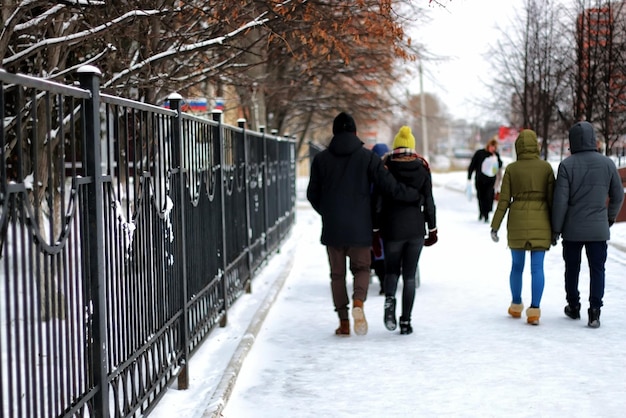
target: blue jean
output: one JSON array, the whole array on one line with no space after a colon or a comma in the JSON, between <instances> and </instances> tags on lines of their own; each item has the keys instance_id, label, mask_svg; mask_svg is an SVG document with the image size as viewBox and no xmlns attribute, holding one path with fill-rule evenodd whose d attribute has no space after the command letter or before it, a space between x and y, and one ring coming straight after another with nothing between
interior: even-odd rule
<instances>
[{"instance_id":1,"label":"blue jean","mask_svg":"<svg viewBox=\"0 0 626 418\"><path fill-rule=\"evenodd\" d=\"M545 250L531 251L531 307L539 308L544 288L545 281L543 263L544 265ZM521 292L522 294L522 275L524 268L526 250L511 249L512 261L512 265L510 275L510 286L512 297L512 302L518 304L522 304Z\"/></svg>"},{"instance_id":2,"label":"blue jean","mask_svg":"<svg viewBox=\"0 0 626 418\"><path fill-rule=\"evenodd\" d=\"M603 305L603 299L605 284L605 264L607 257L607 245L606 241L581 242L579 241L562 241L563 257L565 264L565 283L566 299L569 305L575 306L580 303L580 295L578 289L582 247L585 247L589 267L590 277L590 285L589 304L591 308L601 308Z\"/></svg>"}]
</instances>

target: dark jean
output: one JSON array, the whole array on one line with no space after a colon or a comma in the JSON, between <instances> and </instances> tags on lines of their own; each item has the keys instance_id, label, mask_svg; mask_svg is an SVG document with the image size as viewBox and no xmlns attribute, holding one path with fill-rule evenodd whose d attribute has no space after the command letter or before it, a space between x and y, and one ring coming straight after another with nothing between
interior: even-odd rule
<instances>
[{"instance_id":1,"label":"dark jean","mask_svg":"<svg viewBox=\"0 0 626 418\"><path fill-rule=\"evenodd\" d=\"M565 284L566 298L569 305L575 306L580 303L580 296L578 288L582 248L585 247L586 254L588 262L590 275L590 285L589 304L591 308L601 308L603 305L603 300L605 284L605 264L607 257L607 245L606 241L589 241L585 242L573 241L563 241L563 258L565 262Z\"/></svg>"},{"instance_id":2,"label":"dark jean","mask_svg":"<svg viewBox=\"0 0 626 418\"><path fill-rule=\"evenodd\" d=\"M349 266L350 270L354 277L353 288L353 300L357 299L362 301L366 300L369 285L370 275L371 256L370 247L327 247L330 267L331 287L332 294L335 310L338 314L339 319L346 320L349 318L348 311L349 301L346 282L347 266L346 258L350 259Z\"/></svg>"},{"instance_id":3,"label":"dark jean","mask_svg":"<svg viewBox=\"0 0 626 418\"><path fill-rule=\"evenodd\" d=\"M492 178L482 178L475 182L476 192L480 216L487 219L489 214L493 209L494 195L494 189L496 178L494 177Z\"/></svg>"},{"instance_id":4,"label":"dark jean","mask_svg":"<svg viewBox=\"0 0 626 418\"><path fill-rule=\"evenodd\" d=\"M402 306L402 314L401 319L410 320L415 297L416 285L416 276L417 268L420 256L424 243L424 238L415 238L401 241L384 241L385 255L385 278L384 285L385 295L395 297L399 277L402 273L403 283Z\"/></svg>"}]
</instances>

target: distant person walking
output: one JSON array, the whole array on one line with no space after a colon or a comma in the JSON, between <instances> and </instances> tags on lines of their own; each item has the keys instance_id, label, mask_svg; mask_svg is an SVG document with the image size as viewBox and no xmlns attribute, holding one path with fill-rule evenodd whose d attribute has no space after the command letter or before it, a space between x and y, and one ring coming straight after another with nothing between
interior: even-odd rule
<instances>
[{"instance_id":1,"label":"distant person walking","mask_svg":"<svg viewBox=\"0 0 626 418\"><path fill-rule=\"evenodd\" d=\"M499 242L497 233L508 210L507 231L508 246L511 252L512 264L509 279L512 299L508 312L513 318L520 318L524 307L522 300L522 276L524 268L526 251L530 251L531 261L531 305L526 311L527 323L538 326L541 313L540 304L544 288L544 254L550 247L552 239L552 232L550 216L555 180L554 171L549 163L541 159L536 132L529 130L522 130L515 142L517 161L507 165L502 181L499 200L491 225L491 236L494 242Z\"/></svg>"},{"instance_id":2,"label":"distant person walking","mask_svg":"<svg viewBox=\"0 0 626 418\"><path fill-rule=\"evenodd\" d=\"M341 324L334 333L338 335L350 335L350 325L348 312L349 302L346 284L346 256L350 261L349 267L354 277L352 314L354 321L354 332L358 335L366 335L368 327L363 308L369 286L373 227L373 216L371 204L371 190L372 184L398 199L416 202L421 198L419 192L396 181L377 155L364 147L362 141L358 138L356 124L351 115L341 112L333 121L333 136L327 149L317 154L312 162L307 197L313 207L322 217L321 243L326 246L329 260L333 302Z\"/></svg>"},{"instance_id":3,"label":"distant person walking","mask_svg":"<svg viewBox=\"0 0 626 418\"><path fill-rule=\"evenodd\" d=\"M590 285L588 319L588 326L592 328L600 328L600 316L605 286L605 264L607 256L607 242L610 238L610 228L615 221L624 199L624 190L615 162L598 152L594 128L589 122L583 121L575 124L569 129L569 140L571 155L559 164L554 196L552 216L552 225L556 240L561 234L565 267L565 287L567 304L564 309L565 314L572 319L580 319L580 295L578 289L582 247L585 247L590 273Z\"/></svg>"},{"instance_id":4,"label":"distant person walking","mask_svg":"<svg viewBox=\"0 0 626 418\"><path fill-rule=\"evenodd\" d=\"M477 150L471 160L468 170L468 185L470 182L475 171L475 185L479 211L479 220L483 220L487 224L489 215L493 208L494 196L497 178L503 164L497 149L498 144L497 139L493 138L487 142L484 149Z\"/></svg>"},{"instance_id":5,"label":"distant person walking","mask_svg":"<svg viewBox=\"0 0 626 418\"><path fill-rule=\"evenodd\" d=\"M396 294L399 276L403 277L402 304L402 313L399 319L401 334L411 334L413 330L411 324L411 317L416 291L416 274L421 253L424 245L429 246L437 243L436 210L432 192L432 183L430 170L427 161L415 152L415 139L409 126L402 126L393 141L393 151L384 158L385 165L398 181L417 189L422 197L421 203L399 201L390 196L383 196L380 212L377 217L376 226L380 226L381 234L383 238L385 257L385 272L384 287L385 291L384 322L387 329L393 331L397 328L396 309Z\"/></svg>"}]
</instances>

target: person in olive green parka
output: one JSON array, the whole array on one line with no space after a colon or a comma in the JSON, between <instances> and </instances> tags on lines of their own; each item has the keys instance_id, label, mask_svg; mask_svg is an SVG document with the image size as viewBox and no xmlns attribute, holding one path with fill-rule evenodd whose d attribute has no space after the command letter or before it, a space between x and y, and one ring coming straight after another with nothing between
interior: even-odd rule
<instances>
[{"instance_id":1,"label":"person in olive green parka","mask_svg":"<svg viewBox=\"0 0 626 418\"><path fill-rule=\"evenodd\" d=\"M508 311L511 316L519 319L523 310L522 295L522 275L524 267L526 250L531 252L531 283L532 296L531 305L526 312L528 324L539 324L540 304L544 286L544 271L543 264L545 253L552 245L551 210L555 180L554 170L550 164L540 158L537 136L534 131L527 129L521 131L515 143L517 160L507 166L503 177L498 204L491 225L491 237L497 243L499 239L497 233L508 210L507 229L508 246L511 250L512 264L510 275L510 283L512 302Z\"/></svg>"}]
</instances>

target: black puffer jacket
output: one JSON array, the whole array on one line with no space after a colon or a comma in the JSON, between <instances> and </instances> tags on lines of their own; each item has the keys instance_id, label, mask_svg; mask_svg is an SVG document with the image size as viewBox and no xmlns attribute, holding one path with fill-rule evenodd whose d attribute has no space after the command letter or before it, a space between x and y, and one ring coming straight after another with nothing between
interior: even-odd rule
<instances>
[{"instance_id":1,"label":"black puffer jacket","mask_svg":"<svg viewBox=\"0 0 626 418\"><path fill-rule=\"evenodd\" d=\"M327 246L342 247L371 247L373 223L371 205L371 184L396 198L411 201L418 201L420 196L418 191L395 181L392 175L385 168L380 158L365 147L355 133L341 132L333 137L327 149L316 155L311 166L310 180L307 190L307 197L313 208L322 216L322 228L321 243Z\"/></svg>"},{"instance_id":2,"label":"black puffer jacket","mask_svg":"<svg viewBox=\"0 0 626 418\"><path fill-rule=\"evenodd\" d=\"M399 201L390 197L382 197L382 204L377 219L376 226L380 227L382 239L390 241L409 239L426 236L426 223L431 230L436 228L436 210L432 192L432 183L430 171L421 159L415 155L399 157L388 156L384 162L386 166L396 179L400 182L417 189L422 197L420 203Z\"/></svg>"},{"instance_id":3,"label":"black puffer jacket","mask_svg":"<svg viewBox=\"0 0 626 418\"><path fill-rule=\"evenodd\" d=\"M607 157L597 152L595 133L591 124L587 122L578 122L570 130L569 134L570 148L572 155L563 160L559 165L555 186L552 210L552 227L555 232L561 233L564 240L571 241L605 241L610 239L609 219L615 220L624 199L624 191L618 171L614 162Z\"/></svg>"}]
</instances>

